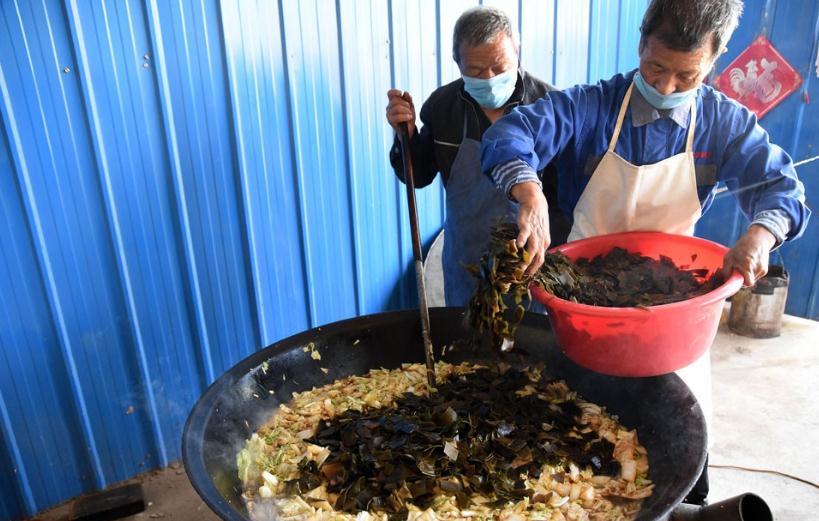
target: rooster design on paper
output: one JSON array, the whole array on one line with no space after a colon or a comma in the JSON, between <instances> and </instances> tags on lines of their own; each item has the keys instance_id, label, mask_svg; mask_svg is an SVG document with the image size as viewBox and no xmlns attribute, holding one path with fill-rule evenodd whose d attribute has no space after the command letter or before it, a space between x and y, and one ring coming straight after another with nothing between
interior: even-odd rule
<instances>
[{"instance_id":1,"label":"rooster design on paper","mask_svg":"<svg viewBox=\"0 0 819 521\"><path fill-rule=\"evenodd\" d=\"M750 60L746 65L746 72L737 66L729 71L729 78L731 86L736 93L742 98L751 95L764 103L768 103L775 99L780 93L782 89L782 84L775 79L773 72L778 66L778 61L768 61L763 57L759 65L756 60ZM759 72L759 66L761 63L762 73Z\"/></svg>"}]
</instances>

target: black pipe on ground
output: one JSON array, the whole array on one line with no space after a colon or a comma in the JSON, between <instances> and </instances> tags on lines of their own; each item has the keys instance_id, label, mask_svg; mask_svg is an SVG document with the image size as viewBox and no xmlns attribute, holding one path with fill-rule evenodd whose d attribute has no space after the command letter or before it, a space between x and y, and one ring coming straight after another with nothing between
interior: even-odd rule
<instances>
[{"instance_id":1,"label":"black pipe on ground","mask_svg":"<svg viewBox=\"0 0 819 521\"><path fill-rule=\"evenodd\" d=\"M752 493L747 493L706 506L697 506L685 504L678 505L671 513L668 521L773 521L772 513L766 502L760 497Z\"/></svg>"}]
</instances>

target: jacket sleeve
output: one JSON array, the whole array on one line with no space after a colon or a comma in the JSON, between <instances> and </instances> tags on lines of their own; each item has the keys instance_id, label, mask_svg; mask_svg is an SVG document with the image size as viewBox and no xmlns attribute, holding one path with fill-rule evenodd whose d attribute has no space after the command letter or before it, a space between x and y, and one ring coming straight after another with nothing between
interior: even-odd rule
<instances>
[{"instance_id":1,"label":"jacket sleeve","mask_svg":"<svg viewBox=\"0 0 819 521\"><path fill-rule=\"evenodd\" d=\"M421 106L420 121L422 125L410 139L410 146L412 153L412 161L415 187L420 188L431 184L439 170L435 156L433 136L434 130L429 122L432 109L428 101ZM403 158L399 139L396 134L390 153L390 161L395 174L404 183Z\"/></svg>"},{"instance_id":2,"label":"jacket sleeve","mask_svg":"<svg viewBox=\"0 0 819 521\"><path fill-rule=\"evenodd\" d=\"M526 181L537 181L536 172L543 169L582 132L585 113L591 113L589 107L600 104L596 90L587 91L580 86L566 91L552 91L532 104L519 107L493 124L484 135L482 141L482 168L507 195L514 184Z\"/></svg>"},{"instance_id":3,"label":"jacket sleeve","mask_svg":"<svg viewBox=\"0 0 819 521\"><path fill-rule=\"evenodd\" d=\"M791 158L782 148L770 142L768 133L758 124L756 116L743 107L733 106L731 121L730 138L719 170L721 179L735 196L744 214L751 220L769 228L778 240L791 240L801 235L806 228L811 212L806 206L804 186L797 177ZM776 216L786 216L786 229L779 229L783 220Z\"/></svg>"}]
</instances>

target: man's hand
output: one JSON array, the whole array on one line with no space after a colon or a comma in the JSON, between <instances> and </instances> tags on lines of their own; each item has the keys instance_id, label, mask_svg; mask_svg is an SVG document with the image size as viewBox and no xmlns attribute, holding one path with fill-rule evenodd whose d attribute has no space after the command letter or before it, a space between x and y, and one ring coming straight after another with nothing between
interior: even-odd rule
<instances>
[{"instance_id":1,"label":"man's hand","mask_svg":"<svg viewBox=\"0 0 819 521\"><path fill-rule=\"evenodd\" d=\"M775 246L776 242L774 235L763 226L756 224L751 226L748 230L725 256L723 266L723 274L726 279L734 268L743 275L745 288L754 285L761 278L767 275L770 250Z\"/></svg>"},{"instance_id":2,"label":"man's hand","mask_svg":"<svg viewBox=\"0 0 819 521\"><path fill-rule=\"evenodd\" d=\"M407 122L409 138L414 135L416 128L415 122L416 118L415 110L411 95L407 92L395 89L390 89L387 94L389 101L386 110L387 122L397 131L401 123Z\"/></svg>"},{"instance_id":3,"label":"man's hand","mask_svg":"<svg viewBox=\"0 0 819 521\"><path fill-rule=\"evenodd\" d=\"M510 192L512 196L520 205L517 221L519 232L517 239L517 244L520 249L525 245L530 259L525 275L532 275L543 265L545 252L551 241L549 229L549 223L548 204L540 186L533 182L524 182L512 186Z\"/></svg>"}]
</instances>

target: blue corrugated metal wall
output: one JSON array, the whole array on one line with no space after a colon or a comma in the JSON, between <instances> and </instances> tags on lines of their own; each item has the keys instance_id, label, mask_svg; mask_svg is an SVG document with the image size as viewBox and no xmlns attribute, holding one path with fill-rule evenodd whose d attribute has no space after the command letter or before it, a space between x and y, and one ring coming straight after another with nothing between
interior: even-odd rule
<instances>
[{"instance_id":1,"label":"blue corrugated metal wall","mask_svg":"<svg viewBox=\"0 0 819 521\"><path fill-rule=\"evenodd\" d=\"M764 34L804 79L802 86L760 120L761 125L770 133L772 141L783 147L797 162L814 157L819 153L819 57L819 3L814 0L759 0L746 2L746 8L739 28L729 44L727 53L721 57L715 69L719 73L760 34ZM780 252L772 257L773 262L782 262L791 274L786 312L819 320L819 221L813 218L802 240L783 246ZM728 193L724 191L696 228L698 234L724 244L732 244L744 231L748 223ZM799 176L806 186L808 205L817 210L813 203L819 190L819 160L796 167Z\"/></svg>"},{"instance_id":2,"label":"blue corrugated metal wall","mask_svg":"<svg viewBox=\"0 0 819 521\"><path fill-rule=\"evenodd\" d=\"M181 428L190 405L216 376L259 347L306 328L346 317L414 304L409 233L403 191L386 162L392 135L384 120L385 93L392 85L411 91L418 101L459 74L451 57L451 27L460 12L477 1L409 0L314 0L310 2L253 0L4 0L0 5L0 109L3 115L0 157L0 519L21 518L80 493L102 487L178 458ZM647 0L508 0L496 2L510 13L521 34L523 67L561 87L597 79L636 66L637 28ZM807 79L804 90L819 98L810 65L816 52L817 13L814 1L749 2L728 60L763 29ZM777 141L799 158L815 153L817 109L804 103L800 92L763 119ZM817 316L817 223L811 224L811 239L785 248L788 265L803 284L793 284L790 311ZM418 193L424 243L429 243L443 221L443 190L438 182ZM700 228L721 241L732 241L741 227L730 198L722 200ZM815 190L818 162L799 171Z\"/></svg>"}]
</instances>

